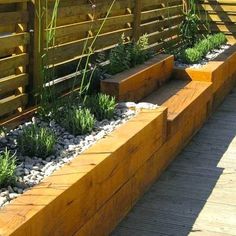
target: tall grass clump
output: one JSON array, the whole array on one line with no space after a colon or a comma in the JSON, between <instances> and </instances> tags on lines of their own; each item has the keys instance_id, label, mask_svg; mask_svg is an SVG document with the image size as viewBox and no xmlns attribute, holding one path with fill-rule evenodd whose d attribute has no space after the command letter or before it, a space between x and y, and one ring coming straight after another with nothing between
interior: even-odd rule
<instances>
[{"instance_id":1,"label":"tall grass clump","mask_svg":"<svg viewBox=\"0 0 236 236\"><path fill-rule=\"evenodd\" d=\"M37 102L39 106L38 112L41 117L45 119L50 114L54 114L57 109L57 104L56 89L54 85L55 75L55 67L53 62L50 66L48 54L50 49L53 56L56 44L56 29L57 23L58 11L60 0L55 0L50 17L49 16L49 12L48 0L39 0L37 4L36 13L38 21L38 44L37 46L39 51L38 54L40 57L39 70L41 82L40 80L38 89L37 98Z\"/></svg>"},{"instance_id":2,"label":"tall grass clump","mask_svg":"<svg viewBox=\"0 0 236 236\"><path fill-rule=\"evenodd\" d=\"M97 66L91 67L90 60L92 55L94 54L95 50L94 46L109 16L116 1L117 0L113 0L110 5L104 18L98 30L96 30L96 34L93 38L87 37L84 44L81 55L87 55L82 57L81 57L76 67L76 73L75 71L76 76L74 78L69 101L73 101L76 93L75 90L76 85L79 79L81 80L80 83L78 94L79 98L83 100L83 104L86 99L87 95L89 91L91 82L94 77L97 70ZM91 31L92 31L93 23L90 29L90 30Z\"/></svg>"},{"instance_id":3,"label":"tall grass clump","mask_svg":"<svg viewBox=\"0 0 236 236\"><path fill-rule=\"evenodd\" d=\"M53 153L55 149L56 137L54 133L49 129L47 128L37 126L39 125L34 124L33 125L23 128L22 132L18 137L17 142L20 152L24 155L31 156L36 156L40 158L45 158Z\"/></svg>"},{"instance_id":4,"label":"tall grass clump","mask_svg":"<svg viewBox=\"0 0 236 236\"><path fill-rule=\"evenodd\" d=\"M5 187L9 185L14 183L16 180L16 174L15 176L16 168L16 159L15 155L11 154L9 150L5 149L5 151L4 152L0 154L0 187Z\"/></svg>"}]
</instances>

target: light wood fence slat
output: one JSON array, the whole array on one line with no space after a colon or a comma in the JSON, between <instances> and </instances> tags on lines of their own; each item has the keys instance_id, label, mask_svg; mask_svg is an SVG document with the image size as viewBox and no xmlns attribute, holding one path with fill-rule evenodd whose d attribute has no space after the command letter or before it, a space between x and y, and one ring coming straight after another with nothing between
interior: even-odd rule
<instances>
[{"instance_id":1,"label":"light wood fence slat","mask_svg":"<svg viewBox=\"0 0 236 236\"><path fill-rule=\"evenodd\" d=\"M166 45L165 41L170 41L177 38L179 33L179 26L182 21L183 14L182 9L183 9L182 0L132 0L117 0L114 5L109 15L100 34L97 39L93 48L95 52L110 49L118 43L123 32L128 40L137 40L140 35L147 33L153 50L159 50ZM95 3L95 8L92 8L92 5L86 1L77 2L72 0L66 1L61 0L58 12L58 16L56 32L55 48L48 48L48 62L49 66L53 64L58 70L70 62L75 62L84 55L81 55L85 43L89 34L88 46L90 45L99 28L103 21L111 2L103 0ZM53 7L53 1L49 1L51 8L47 14L50 19ZM63 79L56 81L64 82ZM67 75L63 73L63 78Z\"/></svg>"},{"instance_id":2,"label":"light wood fence slat","mask_svg":"<svg viewBox=\"0 0 236 236\"><path fill-rule=\"evenodd\" d=\"M13 90L19 88L17 87L26 86L28 83L28 74L18 74L20 75L15 75L3 78L0 83L0 94L12 91Z\"/></svg>"},{"instance_id":3,"label":"light wood fence slat","mask_svg":"<svg viewBox=\"0 0 236 236\"><path fill-rule=\"evenodd\" d=\"M28 95L30 94L30 100L35 92L43 86L42 69L42 57L46 52L48 59L45 66L55 66L56 73L55 84L61 89L67 89L71 87L74 71L67 72L65 69L71 66L75 66L79 58L85 57L87 52L81 56L86 40L90 46L104 20L112 1L102 0L96 1L93 6L92 2L85 0L60 0L56 29L55 46L46 48L46 34L48 30L45 23L46 15L49 20L53 13L53 8L56 0L48 0L48 11L43 16L41 33L39 29L39 20L36 13L40 4L44 4L44 1L18 0L0 0L0 103L4 108L2 113L0 113L0 117L22 110L26 104ZM116 0L112 9L93 47L95 53L112 49L119 41L123 32L128 42L135 41L143 34L147 34L150 42L150 48L156 52L166 46L166 44L171 42L175 43L179 42L179 26L183 18L182 9L183 9L182 0Z\"/></svg>"},{"instance_id":4,"label":"light wood fence slat","mask_svg":"<svg viewBox=\"0 0 236 236\"><path fill-rule=\"evenodd\" d=\"M29 84L29 76L26 68L29 62L29 56L27 48L30 42L30 34L28 29L27 24L29 20L29 13L27 7L27 2L30 0L0 0L0 117L3 118L19 112L27 105L28 99L28 95L25 91L25 87Z\"/></svg>"},{"instance_id":5,"label":"light wood fence slat","mask_svg":"<svg viewBox=\"0 0 236 236\"><path fill-rule=\"evenodd\" d=\"M2 57L10 55L14 53L14 50L17 46L22 45L27 45L29 42L29 33L21 33L17 34L14 34L7 36L0 37L0 57Z\"/></svg>"},{"instance_id":6,"label":"light wood fence slat","mask_svg":"<svg viewBox=\"0 0 236 236\"><path fill-rule=\"evenodd\" d=\"M15 12L10 12L0 13L0 25L13 24L23 23L27 23L29 19L29 16L28 11L19 11Z\"/></svg>"},{"instance_id":7,"label":"light wood fence slat","mask_svg":"<svg viewBox=\"0 0 236 236\"><path fill-rule=\"evenodd\" d=\"M199 11L199 14L200 18L205 25L210 28L210 29L213 33L216 32L224 32L232 43L236 43L236 1L230 0L201 0L203 1L199 1L198 7Z\"/></svg>"},{"instance_id":8,"label":"light wood fence slat","mask_svg":"<svg viewBox=\"0 0 236 236\"><path fill-rule=\"evenodd\" d=\"M28 95L26 94L20 94L22 95L12 96L8 97L0 100L0 116L2 116L10 113L15 111L16 110L20 107L26 105L28 100Z\"/></svg>"}]
</instances>

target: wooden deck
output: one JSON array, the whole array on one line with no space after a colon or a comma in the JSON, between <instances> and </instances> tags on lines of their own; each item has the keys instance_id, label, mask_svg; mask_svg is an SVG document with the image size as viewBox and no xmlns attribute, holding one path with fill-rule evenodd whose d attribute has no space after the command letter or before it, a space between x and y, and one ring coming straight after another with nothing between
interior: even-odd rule
<instances>
[{"instance_id":1,"label":"wooden deck","mask_svg":"<svg viewBox=\"0 0 236 236\"><path fill-rule=\"evenodd\" d=\"M112 236L149 236L170 235L179 236L192 235L201 236L236 235L236 88L214 114L206 124L170 166L160 179L155 183L113 233Z\"/></svg>"}]
</instances>

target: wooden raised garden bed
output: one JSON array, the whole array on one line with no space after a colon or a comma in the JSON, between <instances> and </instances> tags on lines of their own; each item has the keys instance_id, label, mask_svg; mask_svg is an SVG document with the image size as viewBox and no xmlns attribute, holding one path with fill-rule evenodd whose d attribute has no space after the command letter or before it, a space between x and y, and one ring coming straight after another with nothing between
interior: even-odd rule
<instances>
[{"instance_id":1,"label":"wooden raised garden bed","mask_svg":"<svg viewBox=\"0 0 236 236\"><path fill-rule=\"evenodd\" d=\"M174 61L174 57L170 55L162 54L163 55L158 55L144 63L144 64L131 69L113 76L111 78L101 81L101 90L102 92L110 95L115 96L118 101L132 101L136 102L140 100L148 95L159 87L170 78L173 69Z\"/></svg>"},{"instance_id":2,"label":"wooden raised garden bed","mask_svg":"<svg viewBox=\"0 0 236 236\"><path fill-rule=\"evenodd\" d=\"M153 110L145 110L140 112L137 116L133 118L106 137L98 142L71 162L52 174L38 185L25 193L0 210L0 236L10 235L25 236L30 235L35 236L58 235L62 236L77 235L105 235L112 230L115 225L120 221L129 210L144 190L151 182L147 174L140 171L155 152L162 146L166 139L167 112L167 108L160 108ZM160 173L155 169L156 176Z\"/></svg>"},{"instance_id":3,"label":"wooden raised garden bed","mask_svg":"<svg viewBox=\"0 0 236 236\"><path fill-rule=\"evenodd\" d=\"M171 81L160 90L146 98L148 102L156 103L164 106L154 110L144 110L103 139L99 141L86 151L56 172L0 210L0 235L5 236L9 235L14 236L69 236L73 235L80 236L108 235L132 208L135 203L147 189L160 175L192 136L201 126L207 118L208 105L212 97L212 84L204 82Z\"/></svg>"},{"instance_id":4,"label":"wooden raised garden bed","mask_svg":"<svg viewBox=\"0 0 236 236\"><path fill-rule=\"evenodd\" d=\"M53 236L83 236L108 235L130 210L139 198L160 175L179 152L206 120L211 109L212 97L218 96L218 91L223 90L227 80L223 77L224 72L227 78L233 81L236 74L234 69L235 55L233 48L220 56L221 62L212 62L205 66L208 70L215 65L216 67L213 72L206 71L197 79L197 75L191 80L201 80L203 81L185 81L181 79L191 78L187 71L183 72L184 77L177 77L177 81L172 80L160 89L148 96L142 101L149 102L163 106L153 110L143 110L124 124L111 133L105 138L100 140L95 144L72 161L31 189L27 191L0 210L0 236Z\"/></svg>"},{"instance_id":5,"label":"wooden raised garden bed","mask_svg":"<svg viewBox=\"0 0 236 236\"><path fill-rule=\"evenodd\" d=\"M189 80L198 81L213 82L213 108L216 108L222 101L232 88L235 82L236 76L236 45L233 45L228 49L213 60L208 62L208 63L200 68L184 68L174 67L172 77L175 79L182 79Z\"/></svg>"}]
</instances>

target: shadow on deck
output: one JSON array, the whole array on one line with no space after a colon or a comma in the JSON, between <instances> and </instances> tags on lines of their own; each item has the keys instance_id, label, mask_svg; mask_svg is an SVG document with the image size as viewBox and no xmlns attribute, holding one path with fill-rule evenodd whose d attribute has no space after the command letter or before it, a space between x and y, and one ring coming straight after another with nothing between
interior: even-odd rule
<instances>
[{"instance_id":1,"label":"shadow on deck","mask_svg":"<svg viewBox=\"0 0 236 236\"><path fill-rule=\"evenodd\" d=\"M236 121L236 88L227 98L217 111L170 166L158 181L154 184L112 234L114 236L129 236L133 235L138 236L173 235L179 236L190 235L201 235L205 236L218 235L236 235Z\"/></svg>"}]
</instances>

